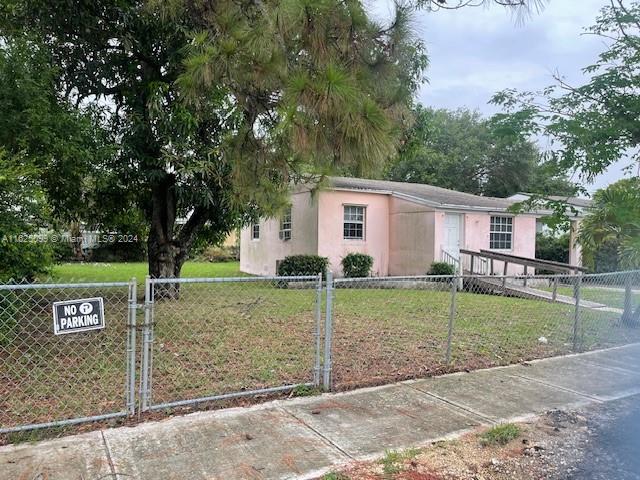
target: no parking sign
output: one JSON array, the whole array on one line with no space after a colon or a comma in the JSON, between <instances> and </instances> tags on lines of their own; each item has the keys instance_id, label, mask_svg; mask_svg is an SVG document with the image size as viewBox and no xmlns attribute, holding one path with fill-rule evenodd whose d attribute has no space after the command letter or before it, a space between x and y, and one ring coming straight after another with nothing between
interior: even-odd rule
<instances>
[{"instance_id":1,"label":"no parking sign","mask_svg":"<svg viewBox=\"0 0 640 480\"><path fill-rule=\"evenodd\" d=\"M102 297L91 298L53 302L54 335L58 335L100 329L105 328L104 315L104 306Z\"/></svg>"}]
</instances>

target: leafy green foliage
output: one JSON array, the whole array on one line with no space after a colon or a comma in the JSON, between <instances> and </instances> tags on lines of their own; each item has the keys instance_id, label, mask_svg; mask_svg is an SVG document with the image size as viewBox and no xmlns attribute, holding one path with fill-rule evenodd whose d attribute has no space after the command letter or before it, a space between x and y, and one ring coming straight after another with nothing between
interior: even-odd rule
<instances>
[{"instance_id":1,"label":"leafy green foliage","mask_svg":"<svg viewBox=\"0 0 640 480\"><path fill-rule=\"evenodd\" d=\"M594 195L592 208L581 224L578 239L583 248L583 254L586 264L591 265L598 271L609 271L613 268L621 267L631 269L640 267L640 243L638 239L640 235L640 177L621 180L604 189L597 191ZM617 249L617 260L613 254L612 249Z\"/></svg>"},{"instance_id":2,"label":"leafy green foliage","mask_svg":"<svg viewBox=\"0 0 640 480\"><path fill-rule=\"evenodd\" d=\"M53 262L53 253L49 244L38 237L38 227L44 225L48 209L37 180L37 169L23 163L22 156L11 156L0 148L0 281L15 280L31 280L38 274L46 272Z\"/></svg>"},{"instance_id":3,"label":"leafy green foliage","mask_svg":"<svg viewBox=\"0 0 640 480\"><path fill-rule=\"evenodd\" d=\"M430 109L419 105L414 112L416 119L399 153L386 172L386 178L393 180L429 184L476 194L501 197L506 197L518 192L533 192L551 194L572 193L573 187L564 177L555 175L541 160L537 147L528 138L528 119L523 116L496 115L486 120L476 111L461 109L455 111Z\"/></svg>"},{"instance_id":4,"label":"leafy green foliage","mask_svg":"<svg viewBox=\"0 0 640 480\"><path fill-rule=\"evenodd\" d=\"M344 276L348 278L361 277L369 277L373 266L373 257L369 255L361 253L350 253L344 257L341 262Z\"/></svg>"},{"instance_id":5,"label":"leafy green foliage","mask_svg":"<svg viewBox=\"0 0 640 480\"><path fill-rule=\"evenodd\" d=\"M503 107L509 114L528 118L529 132L548 138L549 149L545 154L549 163L558 174L577 172L582 180L589 182L621 158L628 158L630 172L633 164L638 164L640 139L640 77L637 73L640 56L640 2L616 1L602 8L595 24L586 30L588 34L600 37L603 41L604 49L593 64L587 66L582 70L590 78L584 85L576 86L568 84L560 75L556 75L554 84L538 92L521 92L511 89L500 92L493 97L492 102ZM564 207L557 205L558 213L563 214Z\"/></svg>"},{"instance_id":6,"label":"leafy green foliage","mask_svg":"<svg viewBox=\"0 0 640 480\"><path fill-rule=\"evenodd\" d=\"M504 424L496 425L482 434L481 439L481 443L484 445L505 445L520 435L520 428L518 425L511 423L506 423Z\"/></svg>"},{"instance_id":7,"label":"leafy green foliage","mask_svg":"<svg viewBox=\"0 0 640 480\"><path fill-rule=\"evenodd\" d=\"M324 276L328 267L328 258L315 255L292 255L286 257L279 263L277 271L279 276L297 276L316 275L321 272Z\"/></svg>"},{"instance_id":8,"label":"leafy green foliage","mask_svg":"<svg viewBox=\"0 0 640 480\"><path fill-rule=\"evenodd\" d=\"M146 256L146 251L143 243L137 242L118 243L118 242L100 244L90 252L90 260L94 262L135 262L145 260Z\"/></svg>"},{"instance_id":9,"label":"leafy green foliage","mask_svg":"<svg viewBox=\"0 0 640 480\"><path fill-rule=\"evenodd\" d=\"M456 271L454 266L448 263L444 262L433 262L431 265L429 270L427 274L430 275L444 275L451 276L455 275Z\"/></svg>"},{"instance_id":10,"label":"leafy green foliage","mask_svg":"<svg viewBox=\"0 0 640 480\"><path fill-rule=\"evenodd\" d=\"M422 44L410 34L408 8L398 7L397 17L389 29L370 20L360 1L343 2L338 0L246 2L242 0L202 1L97 0L92 2L50 2L46 0L13 0L0 5L0 29L4 39L32 38L54 68L48 81L52 104L92 113L94 137L73 143L78 148L55 155L50 163L60 162L62 182L48 181L56 210L75 219L89 220L112 232L129 215L145 220L150 273L155 276L178 276L193 244L203 238L215 245L233 228L283 207L291 181L316 180L344 164L360 172L378 167L396 151L403 125L409 120L413 93L421 82L426 60ZM41 129L26 134L39 146Z\"/></svg>"},{"instance_id":11,"label":"leafy green foliage","mask_svg":"<svg viewBox=\"0 0 640 480\"><path fill-rule=\"evenodd\" d=\"M570 235L566 233L559 235L541 232L536 234L536 245L535 258L565 263L569 263Z\"/></svg>"},{"instance_id":12,"label":"leafy green foliage","mask_svg":"<svg viewBox=\"0 0 640 480\"><path fill-rule=\"evenodd\" d=\"M619 253L620 247L620 240L613 238L602 240L593 250L588 248L586 252L584 252L585 264L588 264L595 273L602 273L615 272L623 269L620 263Z\"/></svg>"},{"instance_id":13,"label":"leafy green foliage","mask_svg":"<svg viewBox=\"0 0 640 480\"><path fill-rule=\"evenodd\" d=\"M20 37L0 40L0 278L29 279L47 270L53 260L53 246L47 241L43 232L52 226L52 217L67 221L78 215L92 199L86 197L84 185L91 182L89 171L102 148L96 140L96 119L92 112L77 110L68 103L60 100L56 84L56 71L51 65L51 58L42 46L28 37Z\"/></svg>"}]
</instances>

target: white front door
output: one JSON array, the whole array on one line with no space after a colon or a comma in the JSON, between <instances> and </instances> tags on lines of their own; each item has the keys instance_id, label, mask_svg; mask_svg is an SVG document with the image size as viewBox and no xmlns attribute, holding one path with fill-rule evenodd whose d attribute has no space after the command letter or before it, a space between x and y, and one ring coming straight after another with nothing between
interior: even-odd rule
<instances>
[{"instance_id":1,"label":"white front door","mask_svg":"<svg viewBox=\"0 0 640 480\"><path fill-rule=\"evenodd\" d=\"M445 214L444 229L444 238L443 249L448 253L458 259L460 258L461 238L461 232L462 214L450 214Z\"/></svg>"}]
</instances>

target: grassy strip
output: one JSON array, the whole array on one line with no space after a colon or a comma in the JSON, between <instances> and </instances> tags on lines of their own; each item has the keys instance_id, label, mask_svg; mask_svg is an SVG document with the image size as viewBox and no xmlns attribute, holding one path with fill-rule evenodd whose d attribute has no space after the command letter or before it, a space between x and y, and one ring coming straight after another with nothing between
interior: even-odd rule
<instances>
[{"instance_id":1,"label":"grassy strip","mask_svg":"<svg viewBox=\"0 0 640 480\"><path fill-rule=\"evenodd\" d=\"M520 428L518 425L511 423L507 423L503 424L497 425L484 432L480 437L481 444L486 446L493 445L505 445L520 435Z\"/></svg>"},{"instance_id":2,"label":"grassy strip","mask_svg":"<svg viewBox=\"0 0 640 480\"><path fill-rule=\"evenodd\" d=\"M62 283L87 281L92 282L104 282L127 281L135 277L140 284L148 273L148 265L144 262L116 263L84 263L67 263L56 265L47 277L42 278ZM215 263L190 261L185 263L181 275L186 278L245 276L239 270L239 262L221 262Z\"/></svg>"},{"instance_id":3,"label":"grassy strip","mask_svg":"<svg viewBox=\"0 0 640 480\"><path fill-rule=\"evenodd\" d=\"M587 287L582 286L580 290L582 300L594 302L606 305L615 308L624 308L624 303L625 293L623 289L621 290L609 288ZM573 287L559 286L556 292L560 295L571 297L575 296ZM640 293L633 292L632 295L634 305L640 304ZM554 288L546 286L534 287L538 289L551 292Z\"/></svg>"}]
</instances>

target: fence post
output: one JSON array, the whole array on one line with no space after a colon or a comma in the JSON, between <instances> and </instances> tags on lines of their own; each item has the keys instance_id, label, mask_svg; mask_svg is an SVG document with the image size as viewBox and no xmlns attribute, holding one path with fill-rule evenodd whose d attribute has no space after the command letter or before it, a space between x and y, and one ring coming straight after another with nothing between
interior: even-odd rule
<instances>
[{"instance_id":1,"label":"fence post","mask_svg":"<svg viewBox=\"0 0 640 480\"><path fill-rule=\"evenodd\" d=\"M151 329L153 318L153 290L150 276L146 276L145 281L145 293L144 314L143 337L141 371L140 398L141 406L140 410L143 412L148 410L149 406L151 389L150 384L150 355Z\"/></svg>"},{"instance_id":2,"label":"fence post","mask_svg":"<svg viewBox=\"0 0 640 480\"><path fill-rule=\"evenodd\" d=\"M321 330L322 308L322 300L323 282L322 273L319 273L316 288L315 311L315 329L314 333L315 351L314 376L314 386L318 387L320 384L321 356Z\"/></svg>"},{"instance_id":3,"label":"fence post","mask_svg":"<svg viewBox=\"0 0 640 480\"><path fill-rule=\"evenodd\" d=\"M451 361L451 356L452 340L454 320L456 315L457 305L457 297L456 293L457 291L458 277L452 277L451 293L451 297L449 317L448 330L447 344L446 355L446 362L448 366Z\"/></svg>"},{"instance_id":4,"label":"fence post","mask_svg":"<svg viewBox=\"0 0 640 480\"><path fill-rule=\"evenodd\" d=\"M506 285L507 276L508 268L508 263L505 259L504 263L503 272L502 284L502 288L505 289Z\"/></svg>"},{"instance_id":5,"label":"fence post","mask_svg":"<svg viewBox=\"0 0 640 480\"><path fill-rule=\"evenodd\" d=\"M129 287L129 313L128 317L127 350L128 355L127 360L127 409L130 415L135 415L135 392L136 370L136 331L137 301L137 285L135 277L130 280Z\"/></svg>"},{"instance_id":6,"label":"fence post","mask_svg":"<svg viewBox=\"0 0 640 480\"><path fill-rule=\"evenodd\" d=\"M323 376L323 387L325 391L330 391L332 387L331 377L332 375L332 346L333 314L332 310L333 296L333 291L334 287L333 282L333 275L331 271L326 271L326 305L324 351Z\"/></svg>"},{"instance_id":7,"label":"fence post","mask_svg":"<svg viewBox=\"0 0 640 480\"><path fill-rule=\"evenodd\" d=\"M580 324L580 289L582 281L582 273L580 272L577 276L574 285L575 309L574 317L573 336L573 348L574 352L578 350L578 339Z\"/></svg>"},{"instance_id":8,"label":"fence post","mask_svg":"<svg viewBox=\"0 0 640 480\"><path fill-rule=\"evenodd\" d=\"M632 272L627 272L627 276L625 278L625 287L624 308L622 316L622 322L625 324L633 324L633 309L632 286Z\"/></svg>"},{"instance_id":9,"label":"fence post","mask_svg":"<svg viewBox=\"0 0 640 480\"><path fill-rule=\"evenodd\" d=\"M552 301L556 303L557 297L558 282L558 278L557 274L555 274L553 280L553 281Z\"/></svg>"}]
</instances>

